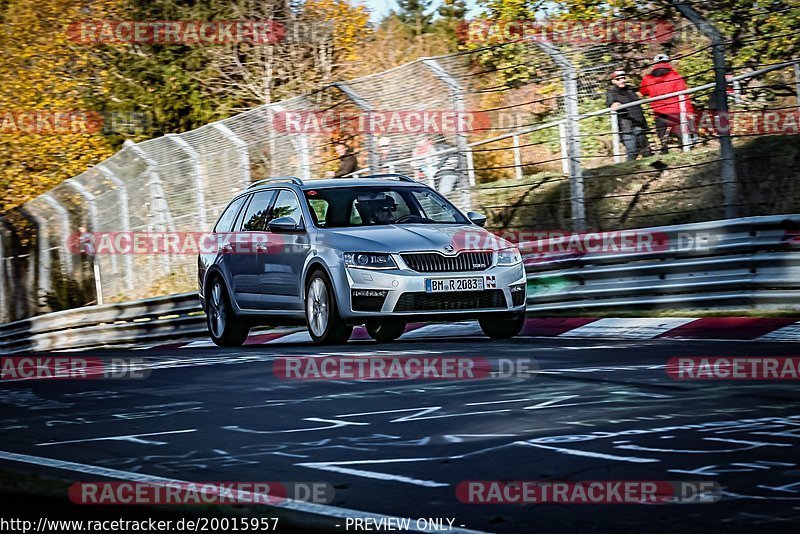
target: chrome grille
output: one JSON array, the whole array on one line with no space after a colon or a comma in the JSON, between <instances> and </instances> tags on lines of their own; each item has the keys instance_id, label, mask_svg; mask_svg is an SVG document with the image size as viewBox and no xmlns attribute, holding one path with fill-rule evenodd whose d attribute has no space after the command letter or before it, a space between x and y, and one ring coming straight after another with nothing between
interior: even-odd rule
<instances>
[{"instance_id":1,"label":"chrome grille","mask_svg":"<svg viewBox=\"0 0 800 534\"><path fill-rule=\"evenodd\" d=\"M471 251L467 252L462 252L454 256L446 256L436 253L415 253L401 254L401 256L408 266L414 271L427 273L477 271L482 271L487 269L491 266L492 260L492 252L480 251Z\"/></svg>"}]
</instances>

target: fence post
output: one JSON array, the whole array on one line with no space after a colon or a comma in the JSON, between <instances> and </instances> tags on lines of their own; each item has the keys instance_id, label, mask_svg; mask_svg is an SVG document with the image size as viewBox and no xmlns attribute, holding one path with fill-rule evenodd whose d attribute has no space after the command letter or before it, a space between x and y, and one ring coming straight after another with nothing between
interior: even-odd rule
<instances>
[{"instance_id":1,"label":"fence post","mask_svg":"<svg viewBox=\"0 0 800 534\"><path fill-rule=\"evenodd\" d=\"M523 174L521 160L520 146L520 142L519 135L512 135L513 147L513 151L515 167L515 178L520 181L523 177Z\"/></svg>"},{"instance_id":2,"label":"fence post","mask_svg":"<svg viewBox=\"0 0 800 534\"><path fill-rule=\"evenodd\" d=\"M686 17L702 31L712 41L712 53L715 76L715 101L718 107L717 112L728 120L729 112L726 74L725 47L725 37L707 20L691 6L683 0L671 0L672 4ZM723 190L726 218L736 218L738 214L738 186L735 165L735 156L730 133L730 128L725 128L718 132L720 147L720 171Z\"/></svg>"},{"instance_id":3,"label":"fence post","mask_svg":"<svg viewBox=\"0 0 800 534\"><path fill-rule=\"evenodd\" d=\"M311 156L307 137L305 133L299 133L296 135L297 143L296 145L290 138L290 142L297 153L299 176L302 180L309 180L311 177ZM273 108L279 112L285 112L285 108L278 104L272 104L270 107L271 116L274 122L274 113L272 109Z\"/></svg>"},{"instance_id":4,"label":"fence post","mask_svg":"<svg viewBox=\"0 0 800 534\"><path fill-rule=\"evenodd\" d=\"M679 100L679 117L680 125L679 123L680 130L682 151L687 154L691 149L691 143L688 124L688 120L686 106L686 96L682 94L678 96Z\"/></svg>"},{"instance_id":5,"label":"fence post","mask_svg":"<svg viewBox=\"0 0 800 534\"><path fill-rule=\"evenodd\" d=\"M37 298L42 298L52 289L51 272L52 262L49 245L49 234L47 224L47 220L38 213L38 208L34 208L31 203L27 203L23 208L22 213L27 213L30 217L26 217L27 220L33 220L37 226L36 230L37 234L36 241L37 248L36 257L37 262L36 271L36 276L38 279L38 286L36 289L36 294ZM31 289L36 284L31 283ZM31 253L32 259L35 255Z\"/></svg>"},{"instance_id":6,"label":"fence post","mask_svg":"<svg viewBox=\"0 0 800 534\"><path fill-rule=\"evenodd\" d=\"M377 150L377 146L374 133L371 130L371 121L366 121L370 126L366 129L365 134L368 157L367 165L372 173L377 173L380 169L380 158ZM362 97L349 86L341 81L331 84L337 88L362 111L366 113L368 118L373 109L369 102Z\"/></svg>"},{"instance_id":7,"label":"fence post","mask_svg":"<svg viewBox=\"0 0 800 534\"><path fill-rule=\"evenodd\" d=\"M122 146L129 149L147 164L148 180L147 185L149 190L150 202L150 215L154 222L154 227L153 231L167 231L173 231L175 226L171 222L171 217L168 204L164 194L163 185L159 174L157 162L148 156L143 149L130 140L126 140ZM171 259L169 254L161 254L162 260L162 269L165 274L170 272L170 267Z\"/></svg>"},{"instance_id":8,"label":"fence post","mask_svg":"<svg viewBox=\"0 0 800 534\"><path fill-rule=\"evenodd\" d=\"M459 170L462 177L461 183L463 209L471 209L471 195L470 189L476 185L475 173L472 150L468 143L468 134L459 130L456 134L456 142L458 150ZM463 124L462 118L466 115L463 96L466 90L433 58L424 58L420 61L432 72L435 77L449 87L454 110L458 117L457 124ZM466 172L467 183L469 187L465 188L463 182L464 172ZM467 194L463 195L466 189Z\"/></svg>"},{"instance_id":9,"label":"fence post","mask_svg":"<svg viewBox=\"0 0 800 534\"><path fill-rule=\"evenodd\" d=\"M570 197L573 231L583 233L586 229L584 183L581 162L581 148L579 118L580 114L579 107L577 80L577 72L571 62L553 43L546 41L536 41L537 45L560 67L565 91L564 95L567 159L569 166L570 188Z\"/></svg>"},{"instance_id":10,"label":"fence post","mask_svg":"<svg viewBox=\"0 0 800 534\"><path fill-rule=\"evenodd\" d=\"M127 191L127 187L123 181L114 174L109 168L102 164L95 166L105 177L114 182L117 188L118 201L119 205L119 215L121 231L127 233L131 232L129 210L129 204ZM128 291L133 290L133 259L131 254L124 254L125 274L125 286Z\"/></svg>"},{"instance_id":11,"label":"fence post","mask_svg":"<svg viewBox=\"0 0 800 534\"><path fill-rule=\"evenodd\" d=\"M99 227L97 214L96 197L74 178L70 178L65 181L66 185L70 186L77 190L86 200L88 208L90 225L93 232L97 232ZM100 305L104 304L102 285L102 280L99 259L97 255L92 255L91 259L96 293L96 303Z\"/></svg>"},{"instance_id":12,"label":"fence post","mask_svg":"<svg viewBox=\"0 0 800 534\"><path fill-rule=\"evenodd\" d=\"M612 110L610 113L611 126L612 130L612 145L614 160L615 163L620 163L623 161L622 156L622 151L620 139L619 124L619 118L617 110Z\"/></svg>"},{"instance_id":13,"label":"fence post","mask_svg":"<svg viewBox=\"0 0 800 534\"><path fill-rule=\"evenodd\" d=\"M562 171L564 175L569 176L570 172L569 152L567 138L567 130L565 121L560 121L558 124L560 145L562 158L561 157L562 167Z\"/></svg>"},{"instance_id":14,"label":"fence post","mask_svg":"<svg viewBox=\"0 0 800 534\"><path fill-rule=\"evenodd\" d=\"M211 124L216 129L235 146L240 160L240 165L242 169L241 178L242 190L247 189L251 181L251 175L250 160L247 143L239 137L226 125L220 122Z\"/></svg>"},{"instance_id":15,"label":"fence post","mask_svg":"<svg viewBox=\"0 0 800 534\"><path fill-rule=\"evenodd\" d=\"M205 190L199 154L188 142L176 134L168 133L164 136L178 145L191 159L194 177L195 189L195 197L197 206L198 218L198 225L201 231L205 231L207 228Z\"/></svg>"},{"instance_id":16,"label":"fence post","mask_svg":"<svg viewBox=\"0 0 800 534\"><path fill-rule=\"evenodd\" d=\"M6 223L4 222L4 218L0 217L0 324L10 322L11 313L8 305L8 301L6 289L7 273L5 251L5 237Z\"/></svg>"},{"instance_id":17,"label":"fence post","mask_svg":"<svg viewBox=\"0 0 800 534\"><path fill-rule=\"evenodd\" d=\"M794 69L795 81L797 101L797 106L800 110L800 63L794 63L793 67Z\"/></svg>"},{"instance_id":18,"label":"fence post","mask_svg":"<svg viewBox=\"0 0 800 534\"><path fill-rule=\"evenodd\" d=\"M64 251L63 260L61 264L65 277L67 274L72 275L72 258L67 246L69 238L69 214L66 208L48 193L46 193L40 196L46 202L58 213L61 218L62 224L62 246Z\"/></svg>"}]
</instances>

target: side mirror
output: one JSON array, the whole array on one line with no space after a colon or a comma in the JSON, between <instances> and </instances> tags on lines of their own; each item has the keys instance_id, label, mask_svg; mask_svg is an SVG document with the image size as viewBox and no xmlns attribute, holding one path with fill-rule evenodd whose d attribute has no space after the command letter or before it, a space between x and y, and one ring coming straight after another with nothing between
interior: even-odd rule
<instances>
[{"instance_id":1,"label":"side mirror","mask_svg":"<svg viewBox=\"0 0 800 534\"><path fill-rule=\"evenodd\" d=\"M304 225L295 221L295 219L289 216L281 217L274 219L268 223L268 231L276 233L286 233L303 231L305 230Z\"/></svg>"},{"instance_id":2,"label":"side mirror","mask_svg":"<svg viewBox=\"0 0 800 534\"><path fill-rule=\"evenodd\" d=\"M484 227L487 221L487 217L480 213L471 211L467 213L468 219L475 224L479 226Z\"/></svg>"}]
</instances>

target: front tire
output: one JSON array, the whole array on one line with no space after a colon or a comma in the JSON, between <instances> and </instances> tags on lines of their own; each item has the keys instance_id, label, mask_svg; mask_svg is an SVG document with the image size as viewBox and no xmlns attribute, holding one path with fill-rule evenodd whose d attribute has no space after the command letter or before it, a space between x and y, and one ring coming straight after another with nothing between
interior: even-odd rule
<instances>
[{"instance_id":1,"label":"front tire","mask_svg":"<svg viewBox=\"0 0 800 534\"><path fill-rule=\"evenodd\" d=\"M311 275L306 286L305 305L309 334L315 344L342 344L347 342L352 334L353 326L345 323L339 314L331 283L325 272L317 271Z\"/></svg>"},{"instance_id":2,"label":"front tire","mask_svg":"<svg viewBox=\"0 0 800 534\"><path fill-rule=\"evenodd\" d=\"M395 341L405 332L406 322L394 319L386 319L384 320L376 320L368 321L365 326L368 334L376 341L382 343Z\"/></svg>"},{"instance_id":3,"label":"front tire","mask_svg":"<svg viewBox=\"0 0 800 534\"><path fill-rule=\"evenodd\" d=\"M519 334L524 326L525 318L525 312L519 314L510 316L506 314L495 314L480 318L479 321L480 326L485 335L496 340L505 339L509 339Z\"/></svg>"},{"instance_id":4,"label":"front tire","mask_svg":"<svg viewBox=\"0 0 800 534\"><path fill-rule=\"evenodd\" d=\"M206 298L207 305L206 314L209 334L213 342L219 347L237 347L242 345L249 335L249 323L235 316L230 302L230 298L223 282L218 278L214 278L211 284L210 290Z\"/></svg>"}]
</instances>

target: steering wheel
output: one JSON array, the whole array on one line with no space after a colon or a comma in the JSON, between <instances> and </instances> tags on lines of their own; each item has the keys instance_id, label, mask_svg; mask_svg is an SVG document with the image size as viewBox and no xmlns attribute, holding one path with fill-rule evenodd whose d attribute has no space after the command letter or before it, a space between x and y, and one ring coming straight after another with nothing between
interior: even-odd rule
<instances>
[{"instance_id":1,"label":"steering wheel","mask_svg":"<svg viewBox=\"0 0 800 534\"><path fill-rule=\"evenodd\" d=\"M407 214L398 218L394 222L395 224L399 223L408 222L416 222L429 221L430 219L416 215L411 214Z\"/></svg>"}]
</instances>

